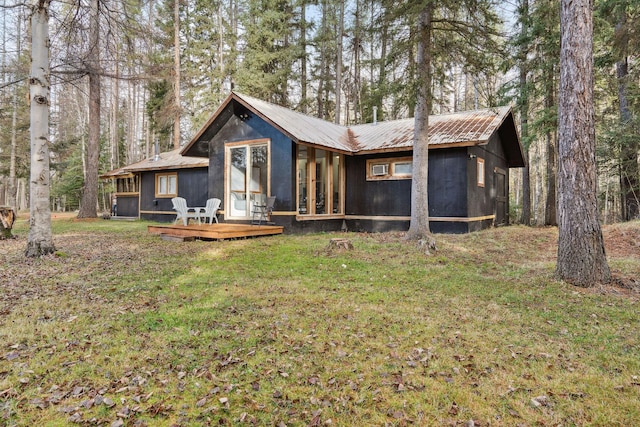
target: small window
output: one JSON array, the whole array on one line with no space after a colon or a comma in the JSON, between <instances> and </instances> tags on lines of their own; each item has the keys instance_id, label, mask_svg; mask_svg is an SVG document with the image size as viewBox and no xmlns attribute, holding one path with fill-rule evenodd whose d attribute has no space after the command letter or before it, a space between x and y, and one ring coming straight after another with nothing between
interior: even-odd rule
<instances>
[{"instance_id":1,"label":"small window","mask_svg":"<svg viewBox=\"0 0 640 427\"><path fill-rule=\"evenodd\" d=\"M480 158L477 158L477 184L480 188L485 186L485 163L484 159Z\"/></svg>"},{"instance_id":2,"label":"small window","mask_svg":"<svg viewBox=\"0 0 640 427\"><path fill-rule=\"evenodd\" d=\"M412 175L412 161L403 161L401 162L394 162L393 165L393 176L401 177L404 176L411 177Z\"/></svg>"},{"instance_id":3,"label":"small window","mask_svg":"<svg viewBox=\"0 0 640 427\"><path fill-rule=\"evenodd\" d=\"M156 174L156 186L155 197L173 197L177 196L177 173L167 173L163 174Z\"/></svg>"},{"instance_id":4,"label":"small window","mask_svg":"<svg viewBox=\"0 0 640 427\"><path fill-rule=\"evenodd\" d=\"M401 158L396 158L374 159L367 160L367 180L388 180L411 179L412 175L412 157L403 157Z\"/></svg>"}]
</instances>

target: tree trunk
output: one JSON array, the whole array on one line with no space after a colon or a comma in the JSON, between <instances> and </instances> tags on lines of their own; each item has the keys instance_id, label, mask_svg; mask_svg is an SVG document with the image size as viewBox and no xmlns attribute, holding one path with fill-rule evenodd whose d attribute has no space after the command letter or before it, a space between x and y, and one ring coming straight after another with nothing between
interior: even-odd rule
<instances>
[{"instance_id":1,"label":"tree trunk","mask_svg":"<svg viewBox=\"0 0 640 427\"><path fill-rule=\"evenodd\" d=\"M606 259L602 233L598 215L596 195L596 172L594 111L593 96L593 33L592 4L590 0L561 0L561 34L559 124L559 155L558 192L559 234L556 272L559 278L576 285L586 287L608 282L611 275Z\"/></svg>"},{"instance_id":2,"label":"tree trunk","mask_svg":"<svg viewBox=\"0 0 640 427\"><path fill-rule=\"evenodd\" d=\"M306 2L302 1L300 4L300 42L302 50L301 57L301 112L306 114L308 111L307 92L308 94L307 83L307 55L306 51L307 45L307 37L306 6Z\"/></svg>"},{"instance_id":3,"label":"tree trunk","mask_svg":"<svg viewBox=\"0 0 640 427\"><path fill-rule=\"evenodd\" d=\"M549 122L546 127L547 129L545 134L547 150L547 160L546 164L547 178L547 186L544 225L557 226L557 133L552 129L555 129L554 122ZM545 107L547 116L555 107L555 72L556 68L551 65L545 68Z\"/></svg>"},{"instance_id":4,"label":"tree trunk","mask_svg":"<svg viewBox=\"0 0 640 427\"><path fill-rule=\"evenodd\" d=\"M413 172L411 192L411 212L410 227L407 233L407 239L430 239L428 199L428 137L429 127L428 120L430 112L431 92L431 41L432 5L430 1L421 12L418 21L417 75L419 84L418 88L415 118L413 149Z\"/></svg>"},{"instance_id":5,"label":"tree trunk","mask_svg":"<svg viewBox=\"0 0 640 427\"><path fill-rule=\"evenodd\" d=\"M89 36L90 44L88 59L89 93L89 115L86 172L82 198L78 218L97 218L97 198L100 140L101 81L100 73L99 18L99 6L100 0L91 0L90 32Z\"/></svg>"},{"instance_id":6,"label":"tree trunk","mask_svg":"<svg viewBox=\"0 0 640 427\"><path fill-rule=\"evenodd\" d=\"M51 223L51 213L49 201L50 190L49 183L49 100L50 89L49 56L48 21L49 0L38 0L33 6L31 21L31 32L32 46L30 86L30 121L31 149L30 186L30 208L29 231L25 253L26 257L36 257L53 253L55 249L52 238Z\"/></svg>"},{"instance_id":7,"label":"tree trunk","mask_svg":"<svg viewBox=\"0 0 640 427\"><path fill-rule=\"evenodd\" d=\"M620 164L621 208L623 220L627 221L637 218L640 214L640 190L638 156L639 146L637 138L623 138L621 144ZM619 115L621 124L624 128L625 134L630 132L628 128L632 120L632 116L629 105L628 70L628 47L629 41L626 6L621 8L616 26L616 35L615 39L618 44L622 56L616 63L616 71L618 87Z\"/></svg>"},{"instance_id":8,"label":"tree trunk","mask_svg":"<svg viewBox=\"0 0 640 427\"><path fill-rule=\"evenodd\" d=\"M180 90L180 81L181 77L180 72L180 37L179 8L180 0L175 0L174 5L174 92L175 104L174 131L173 135L174 143L174 149L180 148L180 122L181 108L180 97L181 99Z\"/></svg>"},{"instance_id":9,"label":"tree trunk","mask_svg":"<svg viewBox=\"0 0 640 427\"><path fill-rule=\"evenodd\" d=\"M335 115L335 123L340 125L341 119L341 108L342 98L341 100L342 81L343 47L342 49L344 28L344 0L340 0L339 19L338 27L337 42L336 75L336 85L335 92L336 96Z\"/></svg>"},{"instance_id":10,"label":"tree trunk","mask_svg":"<svg viewBox=\"0 0 640 427\"><path fill-rule=\"evenodd\" d=\"M527 59L528 47L526 43L522 43L519 56L520 68L520 83L520 123L521 137L524 142L524 147L525 165L523 169L522 180L522 189L523 199L522 206L521 223L528 226L531 226L531 192L530 165L528 129L529 101L529 92L527 78ZM521 0L520 11L521 39L526 39L529 29L529 4L528 0Z\"/></svg>"}]
</instances>

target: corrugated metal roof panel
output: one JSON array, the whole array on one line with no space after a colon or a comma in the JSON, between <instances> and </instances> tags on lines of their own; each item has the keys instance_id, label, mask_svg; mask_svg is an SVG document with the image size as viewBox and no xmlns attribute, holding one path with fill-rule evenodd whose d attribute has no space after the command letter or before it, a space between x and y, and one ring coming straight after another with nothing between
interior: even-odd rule
<instances>
[{"instance_id":1,"label":"corrugated metal roof panel","mask_svg":"<svg viewBox=\"0 0 640 427\"><path fill-rule=\"evenodd\" d=\"M503 121L510 110L508 106L495 109L487 109L441 115L433 115L429 117L429 145L461 144L466 143L470 145L486 143ZM351 129L357 142L357 152L391 149L411 148L413 143L415 119L399 120L354 126Z\"/></svg>"},{"instance_id":2,"label":"corrugated metal roof panel","mask_svg":"<svg viewBox=\"0 0 640 427\"><path fill-rule=\"evenodd\" d=\"M208 167L209 163L208 158L182 156L179 148L171 151L161 153L159 160L155 160L155 156L136 163L119 168L101 175L102 178L115 177L132 172L151 170L156 170L177 169L199 167Z\"/></svg>"},{"instance_id":3,"label":"corrugated metal roof panel","mask_svg":"<svg viewBox=\"0 0 640 427\"><path fill-rule=\"evenodd\" d=\"M255 111L265 119L278 127L284 132L289 134L296 142L300 142L321 145L331 149L343 151L353 151L348 135L348 129L343 126L329 122L325 120L294 111L284 107L280 106L245 95L233 93L248 108Z\"/></svg>"}]
</instances>

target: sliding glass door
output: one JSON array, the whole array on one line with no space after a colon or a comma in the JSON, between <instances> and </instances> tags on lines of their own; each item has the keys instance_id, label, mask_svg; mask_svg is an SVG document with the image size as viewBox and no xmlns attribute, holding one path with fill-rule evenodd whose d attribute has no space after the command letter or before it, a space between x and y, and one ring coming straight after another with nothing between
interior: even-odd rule
<instances>
[{"instance_id":1,"label":"sliding glass door","mask_svg":"<svg viewBox=\"0 0 640 427\"><path fill-rule=\"evenodd\" d=\"M263 203L270 194L269 181L269 140L260 140L256 141L227 144L225 154L226 162L225 180L226 184L225 205L225 217L232 219L248 219L252 216L253 206L256 202Z\"/></svg>"}]
</instances>

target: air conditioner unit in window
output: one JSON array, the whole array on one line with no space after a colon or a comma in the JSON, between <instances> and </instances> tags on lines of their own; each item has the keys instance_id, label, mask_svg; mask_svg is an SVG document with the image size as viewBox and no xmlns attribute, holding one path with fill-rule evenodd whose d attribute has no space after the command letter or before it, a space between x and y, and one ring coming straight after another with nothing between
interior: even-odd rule
<instances>
[{"instance_id":1,"label":"air conditioner unit in window","mask_svg":"<svg viewBox=\"0 0 640 427\"><path fill-rule=\"evenodd\" d=\"M387 164L379 164L377 165L373 165L372 168L372 175L375 176L383 176L388 174L389 165Z\"/></svg>"}]
</instances>

